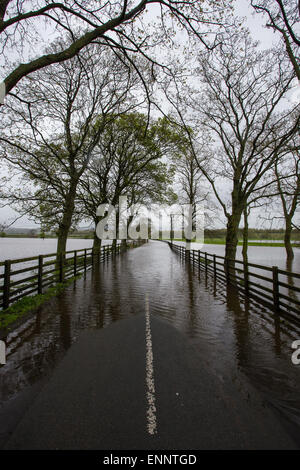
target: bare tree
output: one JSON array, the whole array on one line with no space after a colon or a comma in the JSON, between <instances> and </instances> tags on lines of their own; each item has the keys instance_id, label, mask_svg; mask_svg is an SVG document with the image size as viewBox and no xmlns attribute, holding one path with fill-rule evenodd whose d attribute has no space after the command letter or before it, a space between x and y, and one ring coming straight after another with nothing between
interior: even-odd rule
<instances>
[{"instance_id":1,"label":"bare tree","mask_svg":"<svg viewBox=\"0 0 300 470\"><path fill-rule=\"evenodd\" d=\"M300 40L299 32L300 10L300 5L299 0L251 0L251 4L256 12L263 13L267 18L266 26L281 34L285 45L286 51L291 62L296 76L300 82L299 54Z\"/></svg>"},{"instance_id":2,"label":"bare tree","mask_svg":"<svg viewBox=\"0 0 300 470\"><path fill-rule=\"evenodd\" d=\"M198 115L198 125L205 129L214 140L210 145L212 157L209 171L197 155L199 167L209 182L227 220L226 259L235 259L238 239L238 229L242 215L250 199L254 199L257 192L270 184L269 174L274 166L278 151L297 131L299 124L299 105L286 107L280 110L279 105L291 87L293 75L286 70L285 62L279 60L278 52L274 50L259 52L247 32L231 35L229 41L225 40L209 57L203 54L199 58L199 75L203 91L192 97L190 104ZM225 196L222 182L228 180L231 186L230 201ZM186 127L193 148L192 136ZM239 48L234 47L238 42Z\"/></svg>"},{"instance_id":3,"label":"bare tree","mask_svg":"<svg viewBox=\"0 0 300 470\"><path fill-rule=\"evenodd\" d=\"M167 39L173 41L175 25L184 30L189 34L200 38L203 44L207 45L205 35L210 29L222 25L224 12L231 7L231 2L212 0L201 2L194 0L189 1L167 0L124 0L110 1L80 0L73 2L66 0L58 2L43 0L20 1L0 0L0 28L2 51L6 60L5 75L2 85L6 94L12 91L21 79L36 71L53 64L60 63L73 58L89 44L97 42L99 54L103 45L111 47L125 58L131 57L133 62L136 54L141 54L149 59L153 65L157 62L148 55L150 50ZM69 42L61 44L61 48L54 52L44 51L47 45L47 34L45 39L45 31L58 38L65 35ZM151 23L147 15L147 7L155 12L155 4L160 10L159 24L151 28ZM14 61L9 60L13 50Z\"/></svg>"},{"instance_id":4,"label":"bare tree","mask_svg":"<svg viewBox=\"0 0 300 470\"><path fill-rule=\"evenodd\" d=\"M293 228L297 230L298 228L296 224L295 217L299 212L300 192L300 165L299 154L300 146L299 135L296 131L295 135L290 137L277 151L272 170L268 175L268 184L263 184L261 188L257 188L253 195L247 200L248 214L250 209L259 207L263 208L263 213L259 216L263 221L276 222L284 220L284 241L287 258L287 264L290 264L294 256L291 240L292 232ZM290 123L290 116L287 116L287 122L282 124L283 127L288 128ZM282 207L282 213L278 212L278 205ZM244 234L244 246L246 238Z\"/></svg>"},{"instance_id":5,"label":"bare tree","mask_svg":"<svg viewBox=\"0 0 300 470\"><path fill-rule=\"evenodd\" d=\"M291 237L293 225L293 221L300 203L300 163L299 150L295 151L290 151L287 147L286 152L282 152L281 158L276 161L274 169L278 191L280 198L283 214L285 226L285 230L284 241L287 257L288 260L292 260L294 256L293 250L291 242Z\"/></svg>"},{"instance_id":6,"label":"bare tree","mask_svg":"<svg viewBox=\"0 0 300 470\"><path fill-rule=\"evenodd\" d=\"M205 227L207 227L211 224L216 213L216 207L211 198L210 190L207 186L207 182L199 166L198 162L190 148L189 143L185 141L180 153L175 155L174 162L176 170L176 176L175 180L177 184L175 189L178 189L178 198L180 203L189 204L192 210L192 230L195 231L197 225L196 221L197 217L205 216ZM187 239L187 244L191 241Z\"/></svg>"}]
</instances>

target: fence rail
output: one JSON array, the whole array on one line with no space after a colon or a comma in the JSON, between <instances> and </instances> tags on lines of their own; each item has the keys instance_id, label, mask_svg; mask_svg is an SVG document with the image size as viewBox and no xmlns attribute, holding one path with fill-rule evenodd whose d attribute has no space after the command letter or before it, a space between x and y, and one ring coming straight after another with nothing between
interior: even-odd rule
<instances>
[{"instance_id":1,"label":"fence rail","mask_svg":"<svg viewBox=\"0 0 300 470\"><path fill-rule=\"evenodd\" d=\"M58 283L61 283L69 279L86 270L97 262L104 261L120 253L121 249L121 243L114 246L110 245L101 246L101 249L96 251L92 248L73 250L62 253L59 257L54 253L0 262L0 268L2 272L0 274L0 307L4 310L8 308L14 303L24 297L36 294L41 294L45 293L46 289ZM138 245L144 242L143 240L129 242L134 246Z\"/></svg>"},{"instance_id":2,"label":"fence rail","mask_svg":"<svg viewBox=\"0 0 300 470\"><path fill-rule=\"evenodd\" d=\"M271 308L277 313L282 313L300 322L300 274L287 271L280 269L276 266L271 267L238 260L227 260L222 256L209 253L198 250L186 250L183 246L168 242L171 249L186 259L194 265L217 278L233 285L248 297L252 297L257 301Z\"/></svg>"}]
</instances>

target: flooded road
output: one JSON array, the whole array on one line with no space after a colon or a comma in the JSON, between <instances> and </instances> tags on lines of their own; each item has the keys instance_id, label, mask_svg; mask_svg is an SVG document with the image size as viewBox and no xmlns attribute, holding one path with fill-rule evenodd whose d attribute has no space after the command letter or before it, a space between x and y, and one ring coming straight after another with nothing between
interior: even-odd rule
<instances>
[{"instance_id":1,"label":"flooded road","mask_svg":"<svg viewBox=\"0 0 300 470\"><path fill-rule=\"evenodd\" d=\"M97 270L87 272L86 276L67 288L64 293L43 306L31 317L7 336L7 365L0 367L0 441L4 442L43 385L49 378L71 345L76 341L83 330L95 330L105 328L114 322L137 315L144 311L146 295L149 302L151 315L171 324L193 343L214 375L237 386L247 395L247 382L261 392L265 402L277 410L290 433L299 441L300 417L300 366L292 365L291 358L293 351L291 345L294 340L300 339L300 328L274 317L271 311L253 302L249 303L232 290L202 272L194 271L164 243L151 242L141 247L130 250L112 262L101 264Z\"/></svg>"}]
</instances>

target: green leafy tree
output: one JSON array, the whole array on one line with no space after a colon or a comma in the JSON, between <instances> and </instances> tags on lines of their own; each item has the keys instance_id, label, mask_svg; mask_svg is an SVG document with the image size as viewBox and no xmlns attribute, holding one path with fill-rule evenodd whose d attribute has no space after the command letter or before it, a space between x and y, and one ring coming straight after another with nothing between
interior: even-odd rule
<instances>
[{"instance_id":1,"label":"green leafy tree","mask_svg":"<svg viewBox=\"0 0 300 470\"><path fill-rule=\"evenodd\" d=\"M56 67L49 67L35 75L35 88L28 88L28 95L20 100L12 98L8 100L6 118L2 123L2 133L0 137L0 157L3 163L8 163L12 174L21 174L21 181L28 183L19 185L19 190L7 189L7 197L16 208L38 221L57 230L58 237L57 254L65 252L69 230L77 220L75 204L78 184L88 166L94 149L106 125L120 113L125 112L135 106L138 102L129 94L135 92L136 76L128 64L123 64L113 55L102 50L102 55L94 56L95 49L91 48L83 55Z\"/></svg>"},{"instance_id":2,"label":"green leafy tree","mask_svg":"<svg viewBox=\"0 0 300 470\"><path fill-rule=\"evenodd\" d=\"M89 168L80 182L78 197L82 208L82 217L92 218L96 228L100 218L95 214L99 205L108 203L115 206L119 203L119 197L128 195L130 204L149 204L154 201L163 202L175 197L172 193L170 186L173 171L164 160L174 150L174 144L169 131L169 125L167 119L160 119L148 122L147 116L139 113L130 113L118 117L106 126L94 150L94 154L90 162ZM100 240L95 234L94 243L95 248L99 248Z\"/></svg>"}]
</instances>

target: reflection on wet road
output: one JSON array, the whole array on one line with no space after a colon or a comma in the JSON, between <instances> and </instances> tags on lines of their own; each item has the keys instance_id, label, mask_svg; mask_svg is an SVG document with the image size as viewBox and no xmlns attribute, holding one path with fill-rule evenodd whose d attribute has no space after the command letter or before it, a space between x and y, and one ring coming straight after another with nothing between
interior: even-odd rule
<instances>
[{"instance_id":1,"label":"reflection on wet road","mask_svg":"<svg viewBox=\"0 0 300 470\"><path fill-rule=\"evenodd\" d=\"M214 374L229 381L238 383L244 376L262 393L266 402L273 405L287 421L290 431L295 434L300 425L300 366L293 365L291 361L292 350L291 345L293 341L300 338L300 328L277 318L268 309L239 297L233 289L218 283L211 277L193 270L163 243L151 242L141 247L131 250L111 262L102 264L92 272L88 271L86 276L67 288L65 292L40 308L37 313L7 336L7 364L0 369L0 445L12 430L39 389L47 379L66 351L77 338L82 330L104 328L113 322L139 314L145 310L145 294L149 300L152 314L172 324L192 341Z\"/></svg>"}]
</instances>

